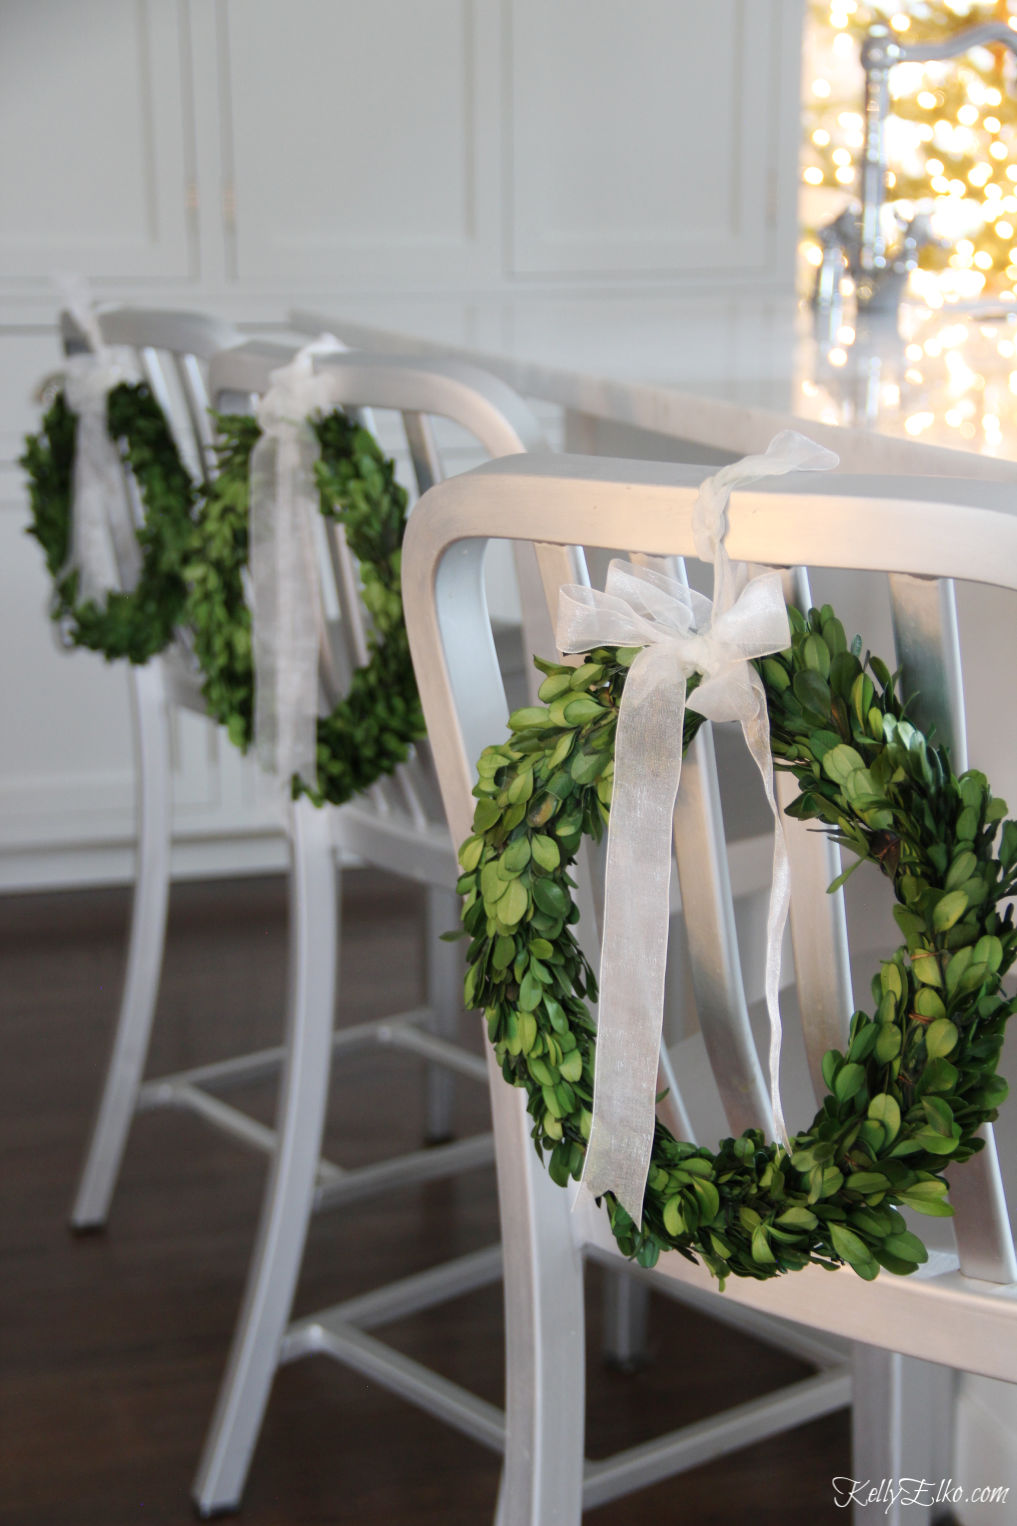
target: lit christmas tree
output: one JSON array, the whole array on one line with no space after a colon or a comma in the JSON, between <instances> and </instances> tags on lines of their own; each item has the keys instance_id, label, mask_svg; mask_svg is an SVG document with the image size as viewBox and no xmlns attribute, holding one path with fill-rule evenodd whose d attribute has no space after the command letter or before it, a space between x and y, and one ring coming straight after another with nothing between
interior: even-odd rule
<instances>
[{"instance_id":1,"label":"lit christmas tree","mask_svg":"<svg viewBox=\"0 0 1017 1526\"><path fill-rule=\"evenodd\" d=\"M923 246L912 286L927 297L935 290L939 300L993 295L1011 301L1017 282L1017 61L1008 48L994 43L941 62L899 64L890 71L891 114L886 124L888 217L896 223L883 229L891 245L915 214L928 214L934 241ZM937 43L985 21L1004 22L1017 32L1008 0L811 0L804 63L803 221L808 230L801 247L807 263L818 266L823 256L814 234L860 198L864 85L858 50L872 24L887 25L902 43ZM931 284L926 271L938 273Z\"/></svg>"}]
</instances>

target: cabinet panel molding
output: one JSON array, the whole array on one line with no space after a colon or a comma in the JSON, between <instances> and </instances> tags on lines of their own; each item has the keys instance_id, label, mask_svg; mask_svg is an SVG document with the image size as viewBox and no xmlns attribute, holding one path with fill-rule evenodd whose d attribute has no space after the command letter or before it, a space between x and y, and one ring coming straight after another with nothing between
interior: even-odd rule
<instances>
[{"instance_id":1,"label":"cabinet panel molding","mask_svg":"<svg viewBox=\"0 0 1017 1526\"><path fill-rule=\"evenodd\" d=\"M371 0L334 0L326 7L317 0L228 0L229 134L233 164L229 216L235 227L237 275L241 281L336 284L346 279L400 279L407 283L475 277L491 267L497 123L496 10L489 0Z\"/></svg>"},{"instance_id":2,"label":"cabinet panel molding","mask_svg":"<svg viewBox=\"0 0 1017 1526\"><path fill-rule=\"evenodd\" d=\"M771 255L779 107L773 77L774 37L797 25L797 7L772 0L716 0L709 7L686 0L632 0L622 9L612 0L512 0L509 51L514 271L520 275L649 274L667 276L762 272Z\"/></svg>"},{"instance_id":3,"label":"cabinet panel molding","mask_svg":"<svg viewBox=\"0 0 1017 1526\"><path fill-rule=\"evenodd\" d=\"M0 159L0 203L5 211L0 233L0 278L20 278L34 285L46 284L55 270L72 270L107 279L188 278L197 270L188 195L192 198L189 0L46 0L5 0L0 58L0 134L8 148Z\"/></svg>"}]
</instances>

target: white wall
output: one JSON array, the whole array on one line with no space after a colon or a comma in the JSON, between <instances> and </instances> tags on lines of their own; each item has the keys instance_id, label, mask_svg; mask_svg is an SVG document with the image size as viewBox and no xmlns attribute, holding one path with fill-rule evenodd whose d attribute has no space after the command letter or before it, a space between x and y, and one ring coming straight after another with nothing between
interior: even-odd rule
<instances>
[{"instance_id":1,"label":"white wall","mask_svg":"<svg viewBox=\"0 0 1017 1526\"><path fill-rule=\"evenodd\" d=\"M38 547L24 538L25 504L15 457L38 412L29 395L40 374L58 363L51 272L84 271L101 297L212 310L246 324L277 324L293 302L368 303L374 321L411 324L452 339L498 344L497 333L479 334L464 293L633 288L657 282L791 287L795 216L799 0L422 0L4 0L0 27L0 455L0 671L6 723L0 736L0 888L128 875L133 811L125 676L89 654L59 654L45 620L47 587ZM197 722L179 736L177 818L187 846L178 868L265 862L276 853L250 773Z\"/></svg>"}]
</instances>

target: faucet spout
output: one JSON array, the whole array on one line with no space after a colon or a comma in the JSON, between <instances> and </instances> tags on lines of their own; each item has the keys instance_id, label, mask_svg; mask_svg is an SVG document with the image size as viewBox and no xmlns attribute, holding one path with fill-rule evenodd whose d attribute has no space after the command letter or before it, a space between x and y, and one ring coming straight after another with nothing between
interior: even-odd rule
<instances>
[{"instance_id":1,"label":"faucet spout","mask_svg":"<svg viewBox=\"0 0 1017 1526\"><path fill-rule=\"evenodd\" d=\"M865 76L864 132L865 136L861 183L861 215L856 268L852 269L857 285L859 303L871 306L896 305L910 271L917 263L917 239L905 237L902 250L895 258L888 250L882 216L886 200L887 163L884 126L890 109L889 72L896 64L908 62L932 62L953 58L979 45L1002 44L1017 56L1017 34L1004 22L988 22L964 30L939 43L903 43L884 25L873 26L861 47L861 61Z\"/></svg>"}]
</instances>

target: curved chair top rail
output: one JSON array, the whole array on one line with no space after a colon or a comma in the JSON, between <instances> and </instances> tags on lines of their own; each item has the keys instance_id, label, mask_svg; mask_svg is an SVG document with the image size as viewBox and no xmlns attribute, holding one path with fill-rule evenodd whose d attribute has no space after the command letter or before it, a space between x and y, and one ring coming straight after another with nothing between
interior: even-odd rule
<instances>
[{"instance_id":1,"label":"curved chair top rail","mask_svg":"<svg viewBox=\"0 0 1017 1526\"><path fill-rule=\"evenodd\" d=\"M647 555L696 557L691 511L708 468L596 457L533 454L492 461L432 489L409 521L404 560L404 595L409 629L426 639L442 616L430 603L431 586L468 601L479 574L479 549L488 536L612 548L632 546L635 522L639 550ZM866 477L804 474L734 492L730 501L727 546L733 559L782 567L805 566L898 572L929 578L953 578L1017 589L1017 508L1007 485L963 479ZM435 745L453 749L453 769L472 790L473 760L505 721L501 701L495 696L471 715L468 735L461 735L451 713L436 731ZM467 836L470 827L459 791L447 800L454 832ZM448 639L444 648L451 667L472 661L476 648ZM448 708L439 691L430 702ZM962 527L955 512L959 506L966 510ZM456 545L462 554L445 559Z\"/></svg>"},{"instance_id":2,"label":"curved chair top rail","mask_svg":"<svg viewBox=\"0 0 1017 1526\"><path fill-rule=\"evenodd\" d=\"M189 354L206 363L218 352L243 342L242 332L229 322L202 313L119 306L100 310L97 315L101 333L106 343L142 349L149 348L179 354Z\"/></svg>"},{"instance_id":3,"label":"curved chair top rail","mask_svg":"<svg viewBox=\"0 0 1017 1526\"><path fill-rule=\"evenodd\" d=\"M372 355L351 350L315 356L315 370L335 375L335 404L386 409L448 417L470 431L485 449L494 455L547 448L532 412L509 386L477 367L451 359ZM291 360L298 347L253 339L214 357L210 367L210 389L213 399L231 393L260 394L267 390L271 373Z\"/></svg>"}]
</instances>

